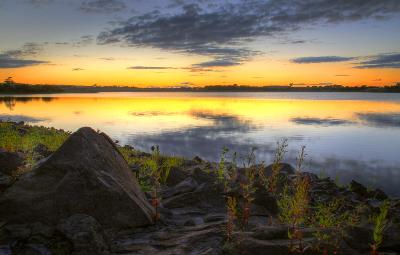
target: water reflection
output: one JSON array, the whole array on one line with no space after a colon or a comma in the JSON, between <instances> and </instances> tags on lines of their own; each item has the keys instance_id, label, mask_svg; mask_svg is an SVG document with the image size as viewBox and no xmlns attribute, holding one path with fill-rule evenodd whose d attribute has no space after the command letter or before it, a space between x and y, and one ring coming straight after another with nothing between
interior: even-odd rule
<instances>
[{"instance_id":1,"label":"water reflection","mask_svg":"<svg viewBox=\"0 0 400 255\"><path fill-rule=\"evenodd\" d=\"M306 125L314 125L329 126L344 125L349 124L353 124L354 122L347 120L341 119L327 118L299 117L294 117L296 118L292 118L291 121L297 124Z\"/></svg>"},{"instance_id":2,"label":"water reflection","mask_svg":"<svg viewBox=\"0 0 400 255\"><path fill-rule=\"evenodd\" d=\"M241 137L241 134L256 130L258 126L249 120L242 119L237 116L216 114L210 112L198 111L192 111L188 113L198 119L211 120L208 125L190 127L188 128L163 132L158 134L143 134L133 135L129 138L128 143L133 144L137 147L143 150L148 150L153 145L158 144L163 151L177 155L182 155L188 157L193 157L197 155L209 160L216 161L223 147L227 147L231 150L242 153L257 145L253 140ZM269 154L273 151L272 147L265 146L265 144L259 149L265 154Z\"/></svg>"},{"instance_id":3,"label":"water reflection","mask_svg":"<svg viewBox=\"0 0 400 255\"><path fill-rule=\"evenodd\" d=\"M44 121L48 121L48 119L40 118L35 118L30 116L22 115L14 115L4 114L0 114L0 120L3 121L21 122L36 123Z\"/></svg>"},{"instance_id":4,"label":"water reflection","mask_svg":"<svg viewBox=\"0 0 400 255\"><path fill-rule=\"evenodd\" d=\"M0 102L1 102L11 111L13 110L17 103L26 103L34 101L50 102L58 98L54 97L15 97L9 96L1 97L0 95Z\"/></svg>"},{"instance_id":5,"label":"water reflection","mask_svg":"<svg viewBox=\"0 0 400 255\"><path fill-rule=\"evenodd\" d=\"M137 148L148 151L152 145L158 144L164 153L193 157L197 155L208 160L217 161L224 146L243 155L253 147L258 147L257 156L262 161L271 162L276 145L276 141L282 138L289 138L289 151L286 159L293 164L300 145L306 145L309 156L308 170L318 173L322 171L345 182L356 179L372 186L381 187L391 194L400 195L400 159L398 155L400 142L400 94L354 94L276 93L271 94L253 93L208 93L196 94L174 93L100 93L102 94L63 95L39 97L0 97L0 119L21 120L35 124L55 127L73 131L83 126L90 126L106 133L123 144L130 144Z\"/></svg>"},{"instance_id":6,"label":"water reflection","mask_svg":"<svg viewBox=\"0 0 400 255\"><path fill-rule=\"evenodd\" d=\"M388 194L394 196L400 196L399 182L400 178L400 167L396 164L389 164L380 160L371 160L367 161L351 159L342 159L333 157L329 157L322 160L310 162L309 167L311 171L333 177L338 179L338 181L344 184L351 182L351 180L356 180L362 183L368 187L379 188L383 190Z\"/></svg>"},{"instance_id":7,"label":"water reflection","mask_svg":"<svg viewBox=\"0 0 400 255\"><path fill-rule=\"evenodd\" d=\"M377 127L400 127L400 113L358 113L357 115L361 120L370 125Z\"/></svg>"}]
</instances>

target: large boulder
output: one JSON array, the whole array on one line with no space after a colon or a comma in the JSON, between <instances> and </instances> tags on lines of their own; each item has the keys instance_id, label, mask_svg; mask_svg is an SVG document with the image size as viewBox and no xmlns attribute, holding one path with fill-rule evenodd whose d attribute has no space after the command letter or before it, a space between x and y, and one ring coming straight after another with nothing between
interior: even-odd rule
<instances>
[{"instance_id":1,"label":"large boulder","mask_svg":"<svg viewBox=\"0 0 400 255\"><path fill-rule=\"evenodd\" d=\"M55 225L61 220L76 214L85 214L93 217L105 228L121 228L145 226L153 223L152 217L153 213L153 208L147 201L128 165L110 138L104 134L100 134L89 128L81 128L75 133L52 155L32 171L22 176L13 186L6 190L0 200L0 207L6 210L0 210L0 219L8 223L42 222Z\"/></svg>"}]
</instances>

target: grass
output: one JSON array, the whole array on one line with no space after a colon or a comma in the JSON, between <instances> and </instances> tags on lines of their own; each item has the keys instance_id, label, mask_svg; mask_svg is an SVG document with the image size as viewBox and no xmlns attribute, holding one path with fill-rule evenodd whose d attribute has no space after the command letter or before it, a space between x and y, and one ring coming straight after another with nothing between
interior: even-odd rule
<instances>
[{"instance_id":1,"label":"grass","mask_svg":"<svg viewBox=\"0 0 400 255\"><path fill-rule=\"evenodd\" d=\"M50 151L56 151L68 137L71 134L62 130L58 130L54 128L39 127L33 126L28 128L22 125L16 125L15 123L7 122L0 122L0 147L12 152L16 152L20 151L27 155L26 163L34 163L35 153L34 149L37 145L42 144L46 146Z\"/></svg>"}]
</instances>

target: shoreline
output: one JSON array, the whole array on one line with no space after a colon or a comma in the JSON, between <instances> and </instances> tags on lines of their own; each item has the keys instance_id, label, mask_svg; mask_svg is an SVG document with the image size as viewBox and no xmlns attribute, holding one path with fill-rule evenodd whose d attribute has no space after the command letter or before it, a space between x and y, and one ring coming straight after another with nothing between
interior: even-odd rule
<instances>
[{"instance_id":1,"label":"shoreline","mask_svg":"<svg viewBox=\"0 0 400 255\"><path fill-rule=\"evenodd\" d=\"M0 206L8 209L0 211L0 251L26 252L30 249L47 251L39 254L217 254L293 254L292 248L300 249L296 254L324 255L324 250L352 255L365 255L370 253L369 244L376 243L373 233L377 229L377 216L391 222L379 233L383 240L378 249L387 252L399 252L400 242L400 198L389 198L383 191L370 189L353 180L349 186L339 186L330 178L321 178L316 175L302 171L301 160L296 168L281 161L286 144L278 144L275 161L268 165L255 164L253 153L249 154L245 165L241 167L226 157L226 150L222 153L220 162L207 162L198 157L191 159L162 155L157 145L152 147L151 153L139 151L130 146L119 146L106 135L90 128L82 128L73 133L51 128L28 126L23 123L0 122L0 149Z\"/></svg>"},{"instance_id":2,"label":"shoreline","mask_svg":"<svg viewBox=\"0 0 400 255\"><path fill-rule=\"evenodd\" d=\"M258 86L236 85L218 85L199 87L155 87L145 88L122 86L95 86L61 85L41 85L19 84L0 84L0 95L13 94L36 94L59 93L88 93L111 92L254 92L252 93L261 92L343 92L388 93L400 93L400 83L392 86L377 87L379 86L344 86L340 85L324 86L315 86L295 87L291 85L289 86Z\"/></svg>"}]
</instances>

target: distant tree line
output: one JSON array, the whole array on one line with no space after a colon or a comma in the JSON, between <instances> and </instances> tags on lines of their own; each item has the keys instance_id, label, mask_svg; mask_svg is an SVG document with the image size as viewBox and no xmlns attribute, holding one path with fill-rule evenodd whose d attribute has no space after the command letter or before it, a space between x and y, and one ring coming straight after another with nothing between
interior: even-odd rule
<instances>
[{"instance_id":1,"label":"distant tree line","mask_svg":"<svg viewBox=\"0 0 400 255\"><path fill-rule=\"evenodd\" d=\"M11 77L9 77L2 83L0 83L0 93L5 94L44 93L85 93L108 92L383 92L400 93L400 82L399 82L392 86L386 86L382 87L374 86L351 86L353 87L339 85L313 86L295 86L292 84L285 86L259 86L239 85L235 84L231 85L216 85L201 87L167 87L169 88L157 87L143 88L124 86L85 86L63 85L35 85L15 83Z\"/></svg>"},{"instance_id":2,"label":"distant tree line","mask_svg":"<svg viewBox=\"0 0 400 255\"><path fill-rule=\"evenodd\" d=\"M25 84L15 83L12 78L13 77L9 77L1 84L0 82L0 93L7 94L17 94L38 93L53 93L62 92L64 91L57 86L43 85L35 85Z\"/></svg>"}]
</instances>

